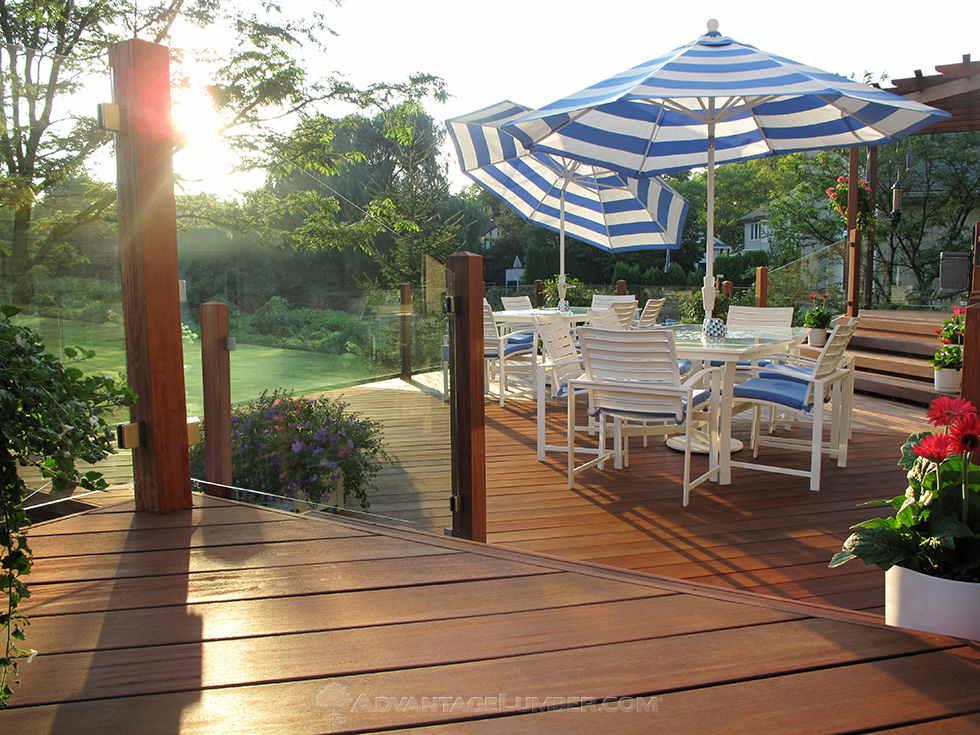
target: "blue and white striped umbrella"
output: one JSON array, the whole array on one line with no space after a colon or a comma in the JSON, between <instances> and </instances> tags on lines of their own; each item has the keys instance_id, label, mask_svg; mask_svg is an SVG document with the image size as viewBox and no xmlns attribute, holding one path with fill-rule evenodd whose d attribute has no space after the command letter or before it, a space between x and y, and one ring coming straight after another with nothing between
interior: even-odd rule
<instances>
[{"instance_id":1,"label":"blue and white striped umbrella","mask_svg":"<svg viewBox=\"0 0 980 735\"><path fill-rule=\"evenodd\" d=\"M563 156L637 177L704 166L708 167L708 243L714 242L714 164L793 152L893 142L943 118L949 114L890 93L771 54L719 34L717 21L711 20L706 34L693 42L502 125L532 151ZM714 302L712 249L708 246L705 305Z\"/></svg>"},{"instance_id":2,"label":"blue and white striped umbrella","mask_svg":"<svg viewBox=\"0 0 980 735\"><path fill-rule=\"evenodd\" d=\"M560 233L560 296L564 301L564 234L611 252L650 249L672 249L678 247L688 207L687 201L659 177L631 178L607 169L544 153L530 153L509 134L501 130L500 125L529 111L528 107L505 101L446 122L456 148L461 168L470 178L495 195L527 220Z\"/></svg>"}]
</instances>

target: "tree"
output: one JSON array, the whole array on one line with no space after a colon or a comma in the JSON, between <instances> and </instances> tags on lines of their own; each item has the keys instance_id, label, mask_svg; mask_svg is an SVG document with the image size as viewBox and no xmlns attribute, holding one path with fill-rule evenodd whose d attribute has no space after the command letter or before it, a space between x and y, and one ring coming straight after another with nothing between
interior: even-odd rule
<instances>
[{"instance_id":1,"label":"tree","mask_svg":"<svg viewBox=\"0 0 980 735\"><path fill-rule=\"evenodd\" d=\"M908 270L919 285L921 298L928 298L937 275L941 250L969 250L968 216L980 205L980 161L975 154L980 142L980 133L913 136L911 142L880 147L878 188L874 193L878 216L876 220L876 254L875 292L878 299L888 299L891 280L897 267ZM846 150L831 150L809 157L798 155L784 157L796 171L799 183L785 196L774 199L767 205L767 222L773 264L785 263L800 256L804 251L832 245L844 239L846 225L840 214L831 208L827 191L848 169ZM905 192L902 220L893 231L888 215L892 200L891 183L900 176ZM888 245L892 240L896 244L893 252Z\"/></svg>"},{"instance_id":2,"label":"tree","mask_svg":"<svg viewBox=\"0 0 980 735\"><path fill-rule=\"evenodd\" d=\"M240 168L264 165L286 146L283 135L265 124L271 120L297 114L319 101L341 100L364 105L397 97L406 85L378 83L360 91L338 77L311 78L300 60L302 48L323 49L319 38L328 32L322 15L303 9L299 21L289 17L275 4L263 3L260 15L243 6L207 0L179 0L159 5L135 5L125 0L84 0L66 3L53 0L21 0L0 4L0 86L4 95L0 112L0 203L11 218L10 239L0 250L4 275L12 284L15 304L28 305L31 299L30 273L54 254L69 233L99 219L115 201L115 193L108 187L92 189L89 204L65 215L57 227L41 233L34 227L34 207L46 192L80 171L93 153L111 140L92 117L71 113L70 98L92 79L107 73L107 47L121 39L135 37L165 43L176 30L194 26L222 28L230 37L226 50L198 49L191 56L210 71L210 92L223 114L225 140L242 153ZM175 84L188 83L181 64L185 54L176 50Z\"/></svg>"}]
</instances>

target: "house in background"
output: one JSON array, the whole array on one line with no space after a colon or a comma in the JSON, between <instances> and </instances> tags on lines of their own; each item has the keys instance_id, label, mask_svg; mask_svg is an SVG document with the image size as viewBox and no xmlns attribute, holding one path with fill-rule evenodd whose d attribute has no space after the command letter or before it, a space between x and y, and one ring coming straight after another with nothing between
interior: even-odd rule
<instances>
[{"instance_id":1,"label":"house in background","mask_svg":"<svg viewBox=\"0 0 980 735\"><path fill-rule=\"evenodd\" d=\"M738 222L742 223L744 227L744 246L743 251L762 250L769 250L768 233L765 221L766 219L766 207L761 207L740 218Z\"/></svg>"},{"instance_id":2,"label":"house in background","mask_svg":"<svg viewBox=\"0 0 980 735\"><path fill-rule=\"evenodd\" d=\"M482 240L483 249L488 250L492 248L499 236L499 230L495 223L491 222L488 230L484 234Z\"/></svg>"},{"instance_id":3,"label":"house in background","mask_svg":"<svg viewBox=\"0 0 980 735\"><path fill-rule=\"evenodd\" d=\"M525 273L525 269L522 264L519 257L515 256L514 262L512 267L507 269L505 275L505 286L508 290L512 285L515 287L519 287L523 282Z\"/></svg>"}]
</instances>

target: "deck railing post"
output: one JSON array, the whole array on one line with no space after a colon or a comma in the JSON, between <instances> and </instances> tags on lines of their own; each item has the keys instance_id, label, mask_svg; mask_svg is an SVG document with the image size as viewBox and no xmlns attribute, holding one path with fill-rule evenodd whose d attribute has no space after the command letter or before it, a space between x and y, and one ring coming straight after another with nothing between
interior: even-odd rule
<instances>
[{"instance_id":1,"label":"deck railing post","mask_svg":"<svg viewBox=\"0 0 980 735\"><path fill-rule=\"evenodd\" d=\"M400 339L401 379L410 380L412 376L412 308L411 285L403 282L400 286Z\"/></svg>"},{"instance_id":2,"label":"deck railing post","mask_svg":"<svg viewBox=\"0 0 980 735\"><path fill-rule=\"evenodd\" d=\"M534 306L537 308L542 308L544 304L544 282L540 279L536 279L534 282Z\"/></svg>"},{"instance_id":3,"label":"deck railing post","mask_svg":"<svg viewBox=\"0 0 980 735\"><path fill-rule=\"evenodd\" d=\"M627 281L621 279L616 281L616 295L621 296L627 295Z\"/></svg>"},{"instance_id":4,"label":"deck railing post","mask_svg":"<svg viewBox=\"0 0 980 735\"><path fill-rule=\"evenodd\" d=\"M968 304L972 305L976 303L980 303L980 221L974 225L972 242L973 258L973 266L971 286L971 291Z\"/></svg>"},{"instance_id":5,"label":"deck railing post","mask_svg":"<svg viewBox=\"0 0 980 735\"><path fill-rule=\"evenodd\" d=\"M722 294L725 296L730 298L732 296L733 286L733 282L729 280L722 281Z\"/></svg>"},{"instance_id":6,"label":"deck railing post","mask_svg":"<svg viewBox=\"0 0 980 735\"><path fill-rule=\"evenodd\" d=\"M768 271L767 267L762 266L756 268L755 288L756 292L755 297L755 307L766 307L768 304Z\"/></svg>"},{"instance_id":7,"label":"deck railing post","mask_svg":"<svg viewBox=\"0 0 980 735\"><path fill-rule=\"evenodd\" d=\"M971 304L966 309L966 318L963 350L961 390L961 397L971 401L974 406L980 406L980 304Z\"/></svg>"},{"instance_id":8,"label":"deck railing post","mask_svg":"<svg viewBox=\"0 0 980 735\"><path fill-rule=\"evenodd\" d=\"M453 521L452 536L486 542L486 464L483 350L483 262L481 256L465 251L448 256L447 269L453 273L453 294L450 315L450 393L453 497L451 502Z\"/></svg>"},{"instance_id":9,"label":"deck railing post","mask_svg":"<svg viewBox=\"0 0 980 735\"><path fill-rule=\"evenodd\" d=\"M232 474L230 351L229 306L220 302L213 301L202 304L200 308L201 328L202 372L205 437L205 493L221 497L228 496L222 486L231 485Z\"/></svg>"},{"instance_id":10,"label":"deck railing post","mask_svg":"<svg viewBox=\"0 0 980 735\"><path fill-rule=\"evenodd\" d=\"M861 236L857 223L858 206L859 154L859 147L851 147L849 151L849 179L847 213L847 224L848 242L845 261L846 277L846 314L851 317L858 316L860 292Z\"/></svg>"},{"instance_id":11,"label":"deck railing post","mask_svg":"<svg viewBox=\"0 0 980 735\"><path fill-rule=\"evenodd\" d=\"M173 136L171 114L169 48L143 40L132 39L109 46L109 59L113 80L113 101L121 114L115 136L117 171L117 205L128 382L139 398L131 410L131 422L141 425L141 443L133 449L135 508L164 515L185 508L192 504L177 260L176 211L173 182Z\"/></svg>"}]
</instances>

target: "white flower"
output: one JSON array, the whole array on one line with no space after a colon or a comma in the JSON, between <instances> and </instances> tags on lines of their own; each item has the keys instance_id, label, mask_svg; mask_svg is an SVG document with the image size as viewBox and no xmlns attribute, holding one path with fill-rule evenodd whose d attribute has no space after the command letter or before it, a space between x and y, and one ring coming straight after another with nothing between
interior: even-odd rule
<instances>
[{"instance_id":1,"label":"white flower","mask_svg":"<svg viewBox=\"0 0 980 735\"><path fill-rule=\"evenodd\" d=\"M88 420L88 423L94 428L99 426L99 420L96 415L91 415Z\"/></svg>"}]
</instances>

